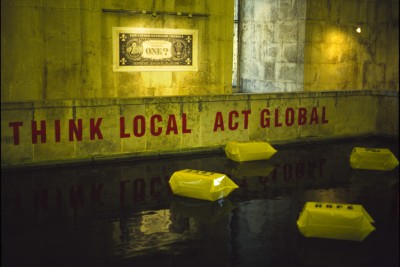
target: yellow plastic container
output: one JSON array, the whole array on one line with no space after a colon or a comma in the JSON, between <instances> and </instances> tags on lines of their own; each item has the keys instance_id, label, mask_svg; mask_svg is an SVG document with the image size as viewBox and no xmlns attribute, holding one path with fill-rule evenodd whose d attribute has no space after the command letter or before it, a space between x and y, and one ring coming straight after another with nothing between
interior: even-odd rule
<instances>
[{"instance_id":1,"label":"yellow plastic container","mask_svg":"<svg viewBox=\"0 0 400 267\"><path fill-rule=\"evenodd\" d=\"M351 153L350 158L350 164L353 169L381 170L391 170L398 166L399 162L390 150L385 148L372 148L354 147Z\"/></svg>"},{"instance_id":2,"label":"yellow plastic container","mask_svg":"<svg viewBox=\"0 0 400 267\"><path fill-rule=\"evenodd\" d=\"M297 222L297 226L301 234L306 237L311 237L346 240L361 241L365 239L376 228L370 223L374 223L374 221L364 208L361 205L351 204L327 203L313 202L307 202L304 206Z\"/></svg>"},{"instance_id":3,"label":"yellow plastic container","mask_svg":"<svg viewBox=\"0 0 400 267\"><path fill-rule=\"evenodd\" d=\"M270 158L277 152L269 143L265 142L247 142L231 141L226 145L225 150L226 156L230 159L237 162L251 161L260 160L266 160Z\"/></svg>"},{"instance_id":4,"label":"yellow plastic container","mask_svg":"<svg viewBox=\"0 0 400 267\"><path fill-rule=\"evenodd\" d=\"M170 186L174 194L183 196L188 197L206 200L214 201L227 196L235 189L239 187L224 174L217 173L190 169L186 169L174 172L169 181Z\"/></svg>"}]
</instances>

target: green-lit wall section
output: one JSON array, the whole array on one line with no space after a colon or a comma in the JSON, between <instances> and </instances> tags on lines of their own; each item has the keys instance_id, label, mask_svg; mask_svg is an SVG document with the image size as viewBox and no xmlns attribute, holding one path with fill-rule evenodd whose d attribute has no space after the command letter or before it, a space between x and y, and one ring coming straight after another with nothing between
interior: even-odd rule
<instances>
[{"instance_id":1,"label":"green-lit wall section","mask_svg":"<svg viewBox=\"0 0 400 267\"><path fill-rule=\"evenodd\" d=\"M1 7L1 81L1 102L33 101L37 100L91 98L160 96L181 95L207 95L231 93L233 30L233 1L195 0L187 1L180 0L158 1L81 0L47 1L26 0L22 1L1 0ZM113 72L112 59L112 27L191 29L198 29L198 72ZM193 16L163 15L151 16L153 11L160 12L203 14L208 17ZM103 10L145 11L150 14L134 14L115 12L104 12Z\"/></svg>"},{"instance_id":2,"label":"green-lit wall section","mask_svg":"<svg viewBox=\"0 0 400 267\"><path fill-rule=\"evenodd\" d=\"M398 137L399 44L398 21L399 0L292 0L288 1L258 0L151 0L126 1L114 0L17 0L1 0L1 167L89 161L137 156L142 157L221 149L229 140L264 140L274 144L324 140L371 135ZM113 27L198 30L198 71L142 71L118 72L113 70ZM238 88L232 88L234 6L238 2L238 43L237 48ZM361 26L361 34L355 32L355 26Z\"/></svg>"},{"instance_id":3,"label":"green-lit wall section","mask_svg":"<svg viewBox=\"0 0 400 267\"><path fill-rule=\"evenodd\" d=\"M241 141L256 140L268 141L272 144L330 140L349 137L377 135L395 137L399 134L398 119L398 93L390 91L365 91L325 92L313 92L278 94L254 94L184 97L164 97L152 98L76 100L12 103L2 105L2 116L1 131L2 135L1 158L2 166L25 165L77 161L88 161L117 158L154 156L222 149L228 141L235 140Z\"/></svg>"},{"instance_id":4,"label":"green-lit wall section","mask_svg":"<svg viewBox=\"0 0 400 267\"><path fill-rule=\"evenodd\" d=\"M69 1L1 0L1 102L9 102L92 98L197 95L231 94L233 37L234 0L217 1L207 0L153 0L127 1L73 0ZM239 42L238 51L239 87L233 91L249 93L284 92L335 90L399 90L399 0L341 0L333 1L319 0L263 1L237 0L239 4ZM199 70L195 72L112 72L112 27L168 28L173 29L197 29L199 34ZM115 12L104 12L104 10L146 11L146 15ZM208 15L189 18L186 13ZM359 26L363 29L359 35L354 29ZM181 16L163 14L181 12Z\"/></svg>"},{"instance_id":5,"label":"green-lit wall section","mask_svg":"<svg viewBox=\"0 0 400 267\"><path fill-rule=\"evenodd\" d=\"M383 89L399 90L399 0L376 1L368 0L343 0L331 1L307 0L306 14L304 62L304 90L308 91L323 90ZM361 33L356 32L357 27L361 28Z\"/></svg>"}]
</instances>

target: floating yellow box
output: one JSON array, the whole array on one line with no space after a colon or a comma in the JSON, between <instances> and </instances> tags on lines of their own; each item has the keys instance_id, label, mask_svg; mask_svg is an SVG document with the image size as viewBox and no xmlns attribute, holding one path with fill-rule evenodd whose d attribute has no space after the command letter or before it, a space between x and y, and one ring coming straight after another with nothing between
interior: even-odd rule
<instances>
[{"instance_id":1,"label":"floating yellow box","mask_svg":"<svg viewBox=\"0 0 400 267\"><path fill-rule=\"evenodd\" d=\"M307 202L304 206L297 222L297 226L301 234L307 237L312 237L360 241L364 240L375 228L371 223L375 222L361 205L351 204L328 203L312 202Z\"/></svg>"},{"instance_id":2,"label":"floating yellow box","mask_svg":"<svg viewBox=\"0 0 400 267\"><path fill-rule=\"evenodd\" d=\"M385 148L372 148L354 147L351 153L350 158L350 164L353 169L358 169L379 170L391 170L398 166L399 162L390 150Z\"/></svg>"},{"instance_id":3,"label":"floating yellow box","mask_svg":"<svg viewBox=\"0 0 400 267\"><path fill-rule=\"evenodd\" d=\"M190 169L183 170L174 172L169 181L170 186L174 194L189 197L206 200L214 201L227 196L235 189L239 187L224 174L217 173Z\"/></svg>"},{"instance_id":4,"label":"floating yellow box","mask_svg":"<svg viewBox=\"0 0 400 267\"><path fill-rule=\"evenodd\" d=\"M277 152L269 143L265 142L245 142L231 141L226 145L225 150L226 156L230 159L237 162L251 161L260 160L266 160L270 158Z\"/></svg>"}]
</instances>

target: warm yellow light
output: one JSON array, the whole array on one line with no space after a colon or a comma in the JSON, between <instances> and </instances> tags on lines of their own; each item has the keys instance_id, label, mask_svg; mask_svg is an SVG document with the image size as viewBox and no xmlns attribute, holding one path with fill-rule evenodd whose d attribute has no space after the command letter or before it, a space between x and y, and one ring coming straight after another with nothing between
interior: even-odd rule
<instances>
[{"instance_id":1,"label":"warm yellow light","mask_svg":"<svg viewBox=\"0 0 400 267\"><path fill-rule=\"evenodd\" d=\"M356 31L357 33L361 33L361 28L359 27L357 27Z\"/></svg>"}]
</instances>

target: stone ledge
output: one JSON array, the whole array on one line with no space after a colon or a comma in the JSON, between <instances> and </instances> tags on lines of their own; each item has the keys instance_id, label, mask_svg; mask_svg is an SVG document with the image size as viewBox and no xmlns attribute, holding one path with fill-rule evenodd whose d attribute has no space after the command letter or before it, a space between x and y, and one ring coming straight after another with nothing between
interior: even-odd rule
<instances>
[{"instance_id":1,"label":"stone ledge","mask_svg":"<svg viewBox=\"0 0 400 267\"><path fill-rule=\"evenodd\" d=\"M225 95L207 96L177 96L155 97L133 98L114 98L92 99L66 100L51 100L27 102L7 102L1 103L1 110L31 109L85 107L93 107L108 106L112 105L116 106L133 105L160 104L181 103L213 102L230 101L264 100L283 99L312 98L347 96L378 96L399 97L399 91L389 90L348 90L346 91L333 91L299 92L277 93L262 93L258 94L250 93L241 93Z\"/></svg>"}]
</instances>

